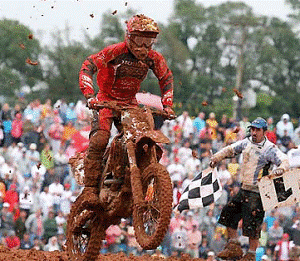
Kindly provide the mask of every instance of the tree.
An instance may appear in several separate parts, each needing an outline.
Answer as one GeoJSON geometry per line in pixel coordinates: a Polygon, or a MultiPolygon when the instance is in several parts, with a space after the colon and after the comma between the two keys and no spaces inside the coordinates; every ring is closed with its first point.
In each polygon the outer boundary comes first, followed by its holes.
{"type": "Polygon", "coordinates": [[[268,105],[270,115],[276,115],[278,120],[283,113],[289,113],[291,116],[298,117],[297,112],[299,109],[299,100],[300,96],[299,83],[300,72],[299,61],[300,57],[299,44],[300,44],[299,40],[289,24],[277,18],[266,19],[267,26],[254,35],[256,44],[254,51],[255,52],[256,62],[255,67],[252,68],[252,79],[261,83],[260,87],[267,89],[268,94],[274,96],[273,102],[268,105]]]}
{"type": "Polygon", "coordinates": [[[38,40],[32,35],[32,31],[27,27],[14,20],[2,19],[0,22],[0,62],[1,74],[4,73],[1,77],[1,85],[6,95],[13,95],[15,91],[18,91],[22,84],[27,84],[32,87],[36,82],[42,79],[42,68],[40,64],[35,65],[29,64],[29,58],[33,63],[37,62],[42,51],[38,40]]]}
{"type": "Polygon", "coordinates": [[[14,91],[19,89],[21,84],[21,80],[19,74],[12,70],[6,67],[2,68],[4,69],[0,69],[0,85],[1,95],[5,96],[6,97],[12,97],[15,95],[14,91]]]}
{"type": "Polygon", "coordinates": [[[48,90],[46,90],[44,96],[53,100],[56,100],[64,98],[70,101],[75,101],[83,97],[79,88],[78,79],[78,74],[81,67],[83,61],[91,54],[91,50],[89,48],[85,48],[82,43],[66,40],[68,37],[68,30],[64,32],[56,32],[52,35],[53,43],[56,43],[51,47],[47,47],[45,52],[49,61],[45,69],[45,80],[49,86],[48,90]]]}

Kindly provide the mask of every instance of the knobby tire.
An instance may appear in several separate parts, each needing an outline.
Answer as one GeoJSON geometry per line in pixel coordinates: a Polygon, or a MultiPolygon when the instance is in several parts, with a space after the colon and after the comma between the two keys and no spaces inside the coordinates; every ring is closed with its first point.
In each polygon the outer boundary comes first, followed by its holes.
{"type": "Polygon", "coordinates": [[[154,180],[153,189],[154,196],[152,201],[145,200],[145,206],[134,207],[133,212],[133,223],[137,242],[145,249],[154,249],[158,247],[162,241],[166,233],[169,226],[172,210],[172,183],[168,172],[165,167],[158,163],[153,163],[146,168],[141,174],[142,178],[143,194],[143,199],[147,198],[147,188],[151,180],[154,180]],[[148,224],[149,218],[147,217],[151,217],[148,224]]]}

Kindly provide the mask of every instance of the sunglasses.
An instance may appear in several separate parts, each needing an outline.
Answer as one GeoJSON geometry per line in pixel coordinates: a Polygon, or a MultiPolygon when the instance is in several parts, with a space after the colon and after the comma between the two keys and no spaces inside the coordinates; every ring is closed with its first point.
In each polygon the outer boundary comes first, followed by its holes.
{"type": "Polygon", "coordinates": [[[130,37],[130,41],[131,39],[138,47],[142,47],[144,45],[148,48],[152,46],[156,39],[155,38],[139,36],[135,35],[131,35],[130,37]]]}

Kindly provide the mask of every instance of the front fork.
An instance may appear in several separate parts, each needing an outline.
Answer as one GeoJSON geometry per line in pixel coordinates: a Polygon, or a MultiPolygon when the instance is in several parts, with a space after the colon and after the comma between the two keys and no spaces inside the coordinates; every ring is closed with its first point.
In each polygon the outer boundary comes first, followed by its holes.
{"type": "Polygon", "coordinates": [[[136,207],[144,206],[145,202],[143,196],[143,191],[141,179],[141,174],[136,161],[135,147],[133,142],[129,140],[126,144],[128,154],[128,158],[130,167],[130,177],[132,190],[133,198],[133,202],[136,207]]]}

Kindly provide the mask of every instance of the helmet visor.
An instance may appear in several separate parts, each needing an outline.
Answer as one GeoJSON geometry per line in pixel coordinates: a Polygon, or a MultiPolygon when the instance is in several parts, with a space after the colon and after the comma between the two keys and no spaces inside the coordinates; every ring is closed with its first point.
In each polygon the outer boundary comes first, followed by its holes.
{"type": "Polygon", "coordinates": [[[136,35],[130,35],[130,40],[134,42],[138,47],[142,47],[143,45],[147,47],[147,48],[151,47],[154,43],[156,39],[151,37],[147,37],[136,35]]]}

